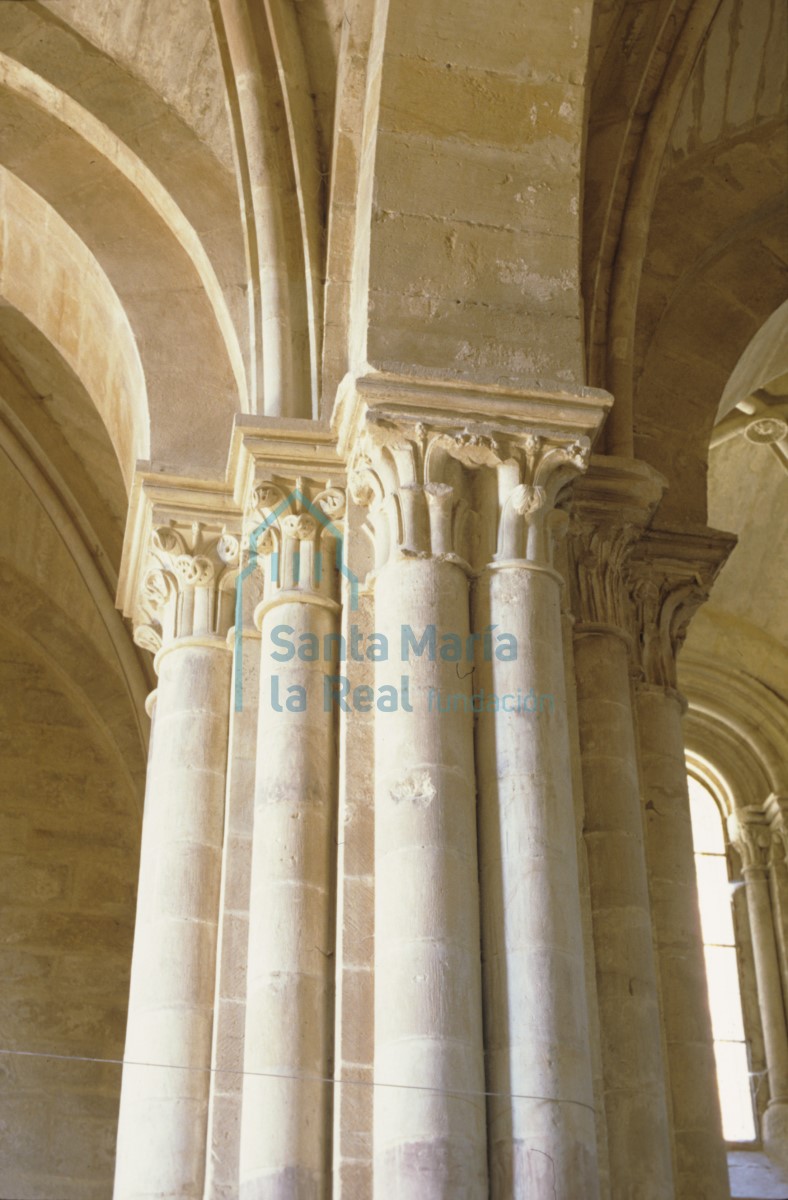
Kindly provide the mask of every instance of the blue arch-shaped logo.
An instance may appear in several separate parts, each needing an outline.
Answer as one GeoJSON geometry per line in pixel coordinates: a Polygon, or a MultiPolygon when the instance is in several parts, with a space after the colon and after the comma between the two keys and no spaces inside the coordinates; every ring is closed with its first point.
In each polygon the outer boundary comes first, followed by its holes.
{"type": "MultiPolygon", "coordinates": [[[[297,488],[287,495],[280,503],[250,535],[250,555],[248,564],[239,574],[236,581],[234,652],[234,687],[235,711],[240,712],[243,708],[242,649],[243,607],[243,587],[246,580],[257,567],[258,559],[258,541],[270,526],[296,501],[328,530],[333,534],[337,548],[336,562],[340,572],[348,581],[350,589],[350,611],[356,611],[358,607],[359,583],[358,578],[345,562],[343,537],[325,513],[315,505],[297,488]]],[[[315,572],[318,582],[322,571],[322,555],[319,550],[315,557],[315,572]]],[[[278,570],[278,551],[273,552],[273,573],[276,578],[278,570]]],[[[294,555],[294,584],[297,580],[298,555],[294,555]]]]}

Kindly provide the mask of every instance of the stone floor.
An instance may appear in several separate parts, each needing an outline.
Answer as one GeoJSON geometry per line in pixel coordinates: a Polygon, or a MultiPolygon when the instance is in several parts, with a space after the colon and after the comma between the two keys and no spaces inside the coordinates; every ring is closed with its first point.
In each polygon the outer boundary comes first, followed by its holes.
{"type": "Polygon", "coordinates": [[[783,1174],[763,1153],[754,1151],[738,1151],[728,1153],[728,1160],[732,1200],[788,1200],[788,1180],[783,1174]]]}

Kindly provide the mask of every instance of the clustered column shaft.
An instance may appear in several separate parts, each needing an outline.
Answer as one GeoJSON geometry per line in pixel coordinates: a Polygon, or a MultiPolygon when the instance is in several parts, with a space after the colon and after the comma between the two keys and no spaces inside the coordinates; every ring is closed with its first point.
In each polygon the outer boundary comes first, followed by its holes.
{"type": "MultiPolygon", "coordinates": [[[[603,415],[598,398],[483,398],[483,415],[455,412],[468,398],[382,388],[357,392],[337,448],[323,426],[242,433],[238,487],[252,530],[248,555],[263,596],[254,613],[260,642],[254,722],[232,718],[230,625],[241,546],[218,519],[158,521],[136,611],[138,643],[156,651],[159,682],[144,823],[138,916],[118,1144],[116,1200],[206,1199],[234,1188],[241,1200],[322,1200],[363,1187],[378,1200],[630,1200],[721,1200],[727,1191],[697,900],[675,658],[683,633],[730,541],[653,531],[653,515],[665,481],[630,459],[590,459],[590,440],[603,415]],[[352,856],[358,879],[343,893],[342,938],[336,933],[339,771],[346,772],[368,821],[368,854],[352,856]],[[374,631],[340,619],[339,578],[347,569],[343,461],[347,461],[353,563],[364,564],[366,613],[374,600],[374,631]],[[375,764],[338,761],[340,720],[371,722],[366,747],[375,764]],[[334,1064],[334,987],[341,979],[340,1066],[334,1064]],[[583,900],[578,856],[581,815],[589,888],[583,900]],[[568,531],[565,567],[555,569],[554,542],[568,531]],[[332,1111],[334,1073],[343,1074],[341,1117],[332,1111]],[[362,508],[374,563],[369,563],[356,518],[362,508]],[[562,595],[571,595],[575,622],[563,628],[562,595]],[[240,907],[218,935],[219,906],[240,907]],[[588,1029],[591,1002],[598,1004],[599,1034],[588,1029]],[[248,946],[232,940],[245,925],[248,893],[248,946]],[[363,987],[345,978],[362,969],[363,987]]],[[[775,1130],[788,1106],[788,1048],[766,874],[745,862],[775,1130]]]]}
{"type": "Polygon", "coordinates": [[[373,507],[379,563],[375,579],[375,631],[388,645],[388,652],[375,666],[378,695],[396,695],[395,711],[378,711],[375,723],[375,844],[374,1193],[376,1200],[392,1197],[481,1199],[487,1195],[472,710],[469,704],[471,667],[414,651],[407,639],[429,628],[452,633],[465,651],[469,632],[468,569],[454,551],[460,483],[458,468],[434,480],[425,464],[425,436],[401,424],[392,431],[393,447],[379,445],[357,466],[351,479],[357,501],[373,507]],[[439,711],[444,697],[455,698],[450,712],[439,711]]]}

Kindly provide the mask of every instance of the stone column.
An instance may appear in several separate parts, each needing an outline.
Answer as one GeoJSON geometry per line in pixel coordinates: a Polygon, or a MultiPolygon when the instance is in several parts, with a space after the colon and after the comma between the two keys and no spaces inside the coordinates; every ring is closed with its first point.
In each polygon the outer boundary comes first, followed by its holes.
{"type": "Polygon", "coordinates": [[[761,811],[757,809],[736,809],[729,819],[729,834],[742,862],[755,967],[758,998],[765,1049],[769,1091],[769,1102],[763,1117],[763,1141],[766,1152],[788,1169],[788,1039],[777,949],[775,924],[770,897],[769,876],[778,840],[772,832],[761,811]]]}
{"type": "Polygon", "coordinates": [[[475,589],[475,630],[490,642],[479,655],[477,682],[485,698],[477,724],[480,862],[490,1185],[494,1200],[518,1196],[567,1200],[598,1196],[595,1114],[584,969],[583,938],[562,640],[561,575],[553,568],[550,523],[557,496],[588,464],[589,439],[530,431],[500,444],[495,478],[478,480],[483,544],[490,516],[496,536],[475,589]],[[500,653],[494,638],[511,637],[515,653],[500,653]]]}
{"type": "Polygon", "coordinates": [[[704,600],[735,539],[711,530],[658,530],[648,529],[633,553],[633,588],[636,604],[636,642],[639,676],[635,689],[641,787],[646,817],[646,850],[672,1113],[677,1200],[721,1200],[729,1195],[726,1153],[722,1134],[696,882],[682,726],[684,702],[676,689],[676,657],[691,617],[704,600]]]}
{"type": "Polygon", "coordinates": [[[369,418],[352,465],[350,480],[354,500],[371,510],[377,558],[374,579],[376,652],[375,687],[375,845],[374,1200],[483,1200],[487,1193],[477,853],[471,688],[472,660],[466,658],[469,629],[468,565],[461,556],[467,512],[462,465],[450,456],[455,439],[401,413],[388,420],[369,418]]]}
{"type": "Polygon", "coordinates": [[[766,809],[775,840],[772,850],[770,877],[772,902],[786,1018],[788,1022],[788,796],[774,792],[767,800],[766,809]]]}
{"type": "Polygon", "coordinates": [[[158,681],[155,725],[146,787],[138,902],[119,1121],[114,1197],[118,1200],[152,1200],[170,1196],[202,1198],[204,1178],[226,767],[231,659],[225,639],[233,608],[232,575],[227,569],[238,560],[238,540],[207,521],[187,525],[180,519],[155,528],[140,607],[148,622],[136,625],[136,643],[154,651],[158,681]]]}
{"type": "Polygon", "coordinates": [[[556,528],[555,561],[563,578],[562,611],[565,686],[571,753],[571,767],[583,943],[585,981],[595,1114],[597,1161],[600,1200],[611,1200],[607,1124],[604,1101],[604,1082],[602,1064],[599,1010],[596,986],[596,965],[591,908],[588,854],[584,836],[585,815],[573,635],[575,619],[571,612],[568,538],[569,514],[564,508],[555,513],[560,519],[556,528]]]}
{"type": "Polygon", "coordinates": [[[594,458],[589,472],[574,486],[570,532],[577,699],[585,811],[584,826],[590,884],[610,1172],[610,1193],[613,1200],[627,1200],[632,1194],[646,1200],[663,1200],[674,1195],[672,1154],[651,917],[630,678],[631,626],[625,575],[629,554],[662,494],[665,482],[644,464],[620,458],[594,458]]]}
{"type": "Polygon", "coordinates": [[[223,850],[214,1016],[211,1092],[208,1119],[208,1140],[204,1200],[227,1200],[238,1195],[248,936],[248,920],[260,667],[260,634],[253,622],[253,614],[262,597],[262,578],[245,547],[242,552],[243,567],[236,583],[234,624],[227,636],[233,656],[223,850]]]}
{"type": "Polygon", "coordinates": [[[335,555],[345,496],[339,488],[275,476],[255,488],[254,505],[258,518],[257,551],[265,573],[264,597],[254,616],[261,633],[260,693],[250,895],[240,1170],[240,1200],[321,1200],[328,1195],[329,1181],[332,1017],[331,992],[334,959],[333,888],[335,865],[336,730],[326,679],[335,671],[338,612],[335,555]]]}

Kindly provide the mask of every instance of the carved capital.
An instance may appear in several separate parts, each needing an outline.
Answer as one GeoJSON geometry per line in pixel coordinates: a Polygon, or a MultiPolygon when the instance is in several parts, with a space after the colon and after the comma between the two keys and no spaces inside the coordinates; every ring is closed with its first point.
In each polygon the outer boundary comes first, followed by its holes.
{"type": "Polygon", "coordinates": [[[591,444],[585,435],[565,435],[549,430],[522,429],[512,424],[497,427],[488,422],[458,421],[442,416],[375,410],[367,410],[364,428],[356,444],[349,470],[349,488],[356,503],[370,510],[369,524],[375,541],[378,567],[395,555],[432,557],[482,567],[491,562],[532,561],[550,564],[550,527],[548,518],[560,493],[587,465],[591,444]]]}
{"type": "Polygon", "coordinates": [[[765,808],[772,833],[772,861],[788,865],[788,795],[771,794],[766,803],[765,808]]]}
{"type": "Polygon", "coordinates": [[[510,438],[510,458],[498,471],[498,492],[502,499],[498,528],[495,562],[527,561],[548,566],[552,564],[551,515],[562,491],[586,470],[590,457],[590,442],[586,436],[565,436],[547,430],[528,432],[519,437],[510,438]]]}
{"type": "Polygon", "coordinates": [[[569,527],[570,549],[572,613],[581,624],[599,626],[612,626],[624,632],[631,628],[630,599],[626,572],[630,553],[641,532],[636,526],[589,520],[573,512],[569,527]]]}
{"type": "Polygon", "coordinates": [[[676,689],[677,656],[684,642],[690,621],[708,597],[714,581],[735,544],[735,536],[708,529],[652,529],[646,530],[632,553],[629,581],[633,603],[633,635],[638,675],[648,683],[676,689]]]}
{"type": "Polygon", "coordinates": [[[730,839],[741,859],[743,871],[759,869],[763,870],[768,867],[773,852],[773,834],[762,811],[757,808],[748,807],[735,810],[728,818],[727,824],[730,839]]]}
{"type": "Polygon", "coordinates": [[[367,529],[374,541],[376,568],[395,557],[435,557],[464,564],[469,556],[473,516],[467,493],[465,471],[500,462],[502,449],[487,431],[465,425],[452,428],[449,424],[424,421],[409,415],[369,409],[349,465],[348,488],[355,503],[369,510],[367,529]]]}
{"type": "Polygon", "coordinates": [[[263,578],[263,600],[267,603],[287,595],[333,600],[336,589],[336,563],[340,559],[346,506],[345,489],[330,479],[319,482],[302,476],[288,477],[272,474],[257,479],[252,489],[246,516],[246,524],[250,566],[259,568],[263,578]]]}
{"type": "Polygon", "coordinates": [[[165,524],[156,525],[151,529],[147,560],[141,579],[134,635],[135,644],[154,653],[181,637],[224,637],[231,623],[233,608],[233,585],[239,562],[240,540],[224,526],[218,527],[202,521],[185,522],[172,519],[165,524]]]}
{"type": "Polygon", "coordinates": [[[576,482],[572,495],[569,535],[569,579],[573,613],[580,628],[584,625],[613,627],[628,635],[632,625],[630,596],[627,576],[630,554],[652,516],[666,486],[666,480],[645,463],[617,457],[594,456],[585,475],[576,482]]]}

